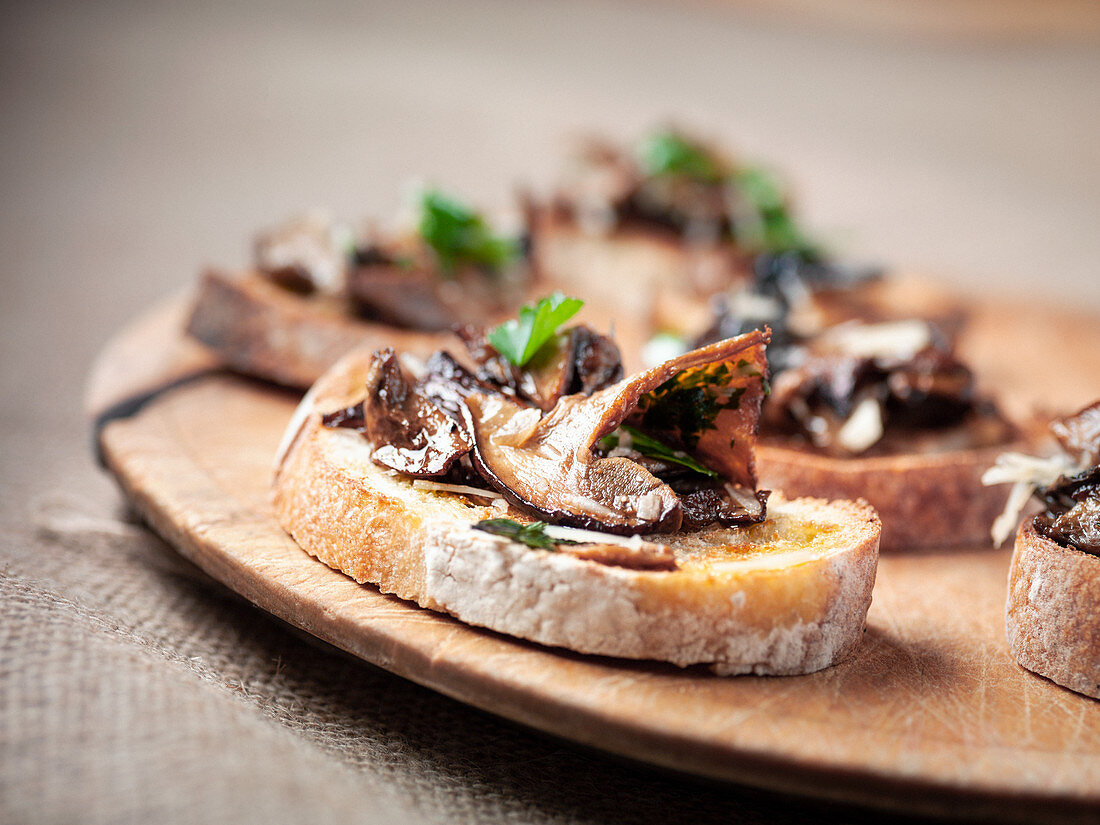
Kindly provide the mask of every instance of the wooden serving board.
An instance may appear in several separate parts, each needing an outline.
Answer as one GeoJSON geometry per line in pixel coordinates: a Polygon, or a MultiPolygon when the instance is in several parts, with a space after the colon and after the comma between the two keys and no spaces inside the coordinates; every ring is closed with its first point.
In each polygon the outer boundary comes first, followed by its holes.
{"type": "MultiPolygon", "coordinates": [[[[1010,550],[978,547],[926,554],[882,556],[864,643],[854,657],[831,669],[804,677],[715,677],[707,671],[570,654],[484,631],[380,593],[325,567],[301,551],[275,522],[268,500],[272,456],[298,398],[289,392],[214,370],[208,357],[181,338],[182,298],[149,313],[112,341],[93,371],[88,398],[99,418],[99,443],[106,465],[155,530],[202,569],[269,612],[363,659],[464,702],[541,730],[628,757],[700,775],[786,791],[921,812],[1093,821],[1100,815],[1100,703],[1066,690],[1017,666],[1005,646],[1003,613],[1010,550]]],[[[967,348],[1009,391],[1017,408],[1046,395],[1048,406],[1066,408],[1100,396],[1100,325],[1092,318],[999,307],[977,314],[967,348]]]]}

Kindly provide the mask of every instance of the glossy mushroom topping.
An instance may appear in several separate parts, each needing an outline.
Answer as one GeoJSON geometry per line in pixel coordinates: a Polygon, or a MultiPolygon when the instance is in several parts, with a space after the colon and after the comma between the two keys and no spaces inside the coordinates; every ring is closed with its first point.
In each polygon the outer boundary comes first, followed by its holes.
{"type": "Polygon", "coordinates": [[[325,425],[357,428],[372,443],[375,462],[412,476],[467,481],[471,472],[524,512],[551,523],[617,534],[655,533],[712,523],[737,524],[763,520],[766,494],[755,492],[754,441],[764,379],[766,334],[759,332],[704,347],[622,381],[615,343],[585,327],[574,327],[549,338],[522,366],[508,361],[489,341],[468,329],[462,334],[475,366],[468,367],[446,352],[435,353],[414,385],[405,377],[392,350],[374,354],[365,399],[360,405],[325,416],[325,425]]]}
{"type": "Polygon", "coordinates": [[[1054,421],[1050,428],[1064,449],[1083,468],[1080,472],[1061,476],[1049,485],[1038,489],[1035,494],[1044,505],[1044,511],[1034,517],[1035,532],[1057,543],[1100,556],[1100,402],[1096,402],[1073,415],[1054,421]]]}
{"type": "Polygon", "coordinates": [[[1034,517],[1033,523],[1037,533],[1064,546],[1072,546],[1084,552],[1100,555],[1100,467],[1095,466],[1076,475],[1060,478],[1053,484],[1036,492],[1045,507],[1044,511],[1034,517]]]}
{"type": "Polygon", "coordinates": [[[393,349],[388,348],[374,353],[367,375],[365,398],[360,404],[323,416],[324,426],[352,428],[361,432],[373,446],[372,459],[377,464],[410,476],[421,478],[444,476],[456,461],[470,451],[471,445],[466,433],[457,422],[430,400],[406,376],[393,349]]]}
{"type": "Polygon", "coordinates": [[[794,223],[788,211],[787,198],[774,178],[759,168],[736,163],[718,149],[678,130],[666,129],[649,133],[630,153],[603,140],[591,139],[580,145],[573,157],[570,173],[549,207],[591,233],[603,233],[617,228],[634,227],[677,236],[692,244],[732,241],[746,253],[797,249],[808,253],[812,245],[794,223]]]}
{"type": "MultiPolygon", "coordinates": [[[[601,450],[599,442],[623,424],[647,430],[653,438],[687,456],[685,450],[720,483],[712,486],[712,496],[727,500],[725,506],[712,511],[707,523],[760,520],[764,510],[751,492],[756,486],[753,445],[763,383],[765,334],[757,333],[696,350],[587,396],[578,394],[562,397],[544,416],[507,398],[473,394],[466,399],[465,415],[475,446],[472,458],[480,473],[509,500],[553,522],[612,532],[635,533],[673,531],[681,528],[685,511],[679,495],[641,462],[623,454],[601,450]],[[730,490],[750,490],[751,513],[732,514],[732,508],[745,499],[730,490]]],[[[693,518],[698,519],[702,511],[694,507],[693,518]]]]}
{"type": "Polygon", "coordinates": [[[918,318],[872,322],[852,320],[818,329],[799,328],[797,306],[813,303],[812,285],[794,281],[799,286],[780,288],[781,281],[725,307],[727,312],[707,335],[776,324],[779,346],[768,348],[773,390],[763,407],[762,420],[766,440],[780,444],[793,444],[837,457],[939,452],[996,445],[1010,441],[1016,432],[991,401],[979,393],[972,371],[954,354],[954,341],[935,324],[918,318]]]}
{"type": "Polygon", "coordinates": [[[1070,416],[1058,419],[1051,423],[1050,428],[1066,453],[1075,457],[1083,464],[1093,466],[1100,463],[1100,400],[1070,416]]]}
{"type": "Polygon", "coordinates": [[[483,217],[454,199],[430,190],[421,196],[416,231],[406,235],[357,237],[350,228],[318,214],[296,219],[259,236],[255,245],[255,267],[264,277],[283,288],[302,295],[323,294],[340,298],[351,313],[362,318],[404,328],[432,331],[448,329],[462,319],[489,320],[517,301],[526,281],[522,245],[516,240],[495,234],[483,217]]]}
{"type": "Polygon", "coordinates": [[[454,322],[457,309],[454,300],[463,298],[460,290],[453,297],[440,290],[440,277],[421,256],[402,254],[391,244],[388,249],[377,242],[356,249],[352,263],[348,269],[345,283],[347,298],[355,314],[363,318],[405,328],[433,331],[448,329],[454,322]]]}
{"type": "Polygon", "coordinates": [[[839,456],[886,454],[895,451],[920,452],[990,446],[1009,440],[1013,431],[988,400],[979,395],[972,371],[955,356],[950,347],[929,324],[918,320],[877,324],[853,323],[835,327],[802,349],[798,363],[776,375],[763,419],[769,433],[800,439],[824,453],[839,456]]]}
{"type": "Polygon", "coordinates": [[[1032,521],[1038,534],[1064,546],[1071,546],[1084,552],[1100,555],[1100,400],[1072,415],[1055,420],[1049,425],[1062,450],[1043,459],[1017,453],[1005,453],[998,457],[995,465],[985,472],[982,481],[988,485],[1014,483],[1005,508],[992,527],[994,542],[999,545],[1009,536],[1029,499],[1034,496],[1044,508],[1032,521]]]}

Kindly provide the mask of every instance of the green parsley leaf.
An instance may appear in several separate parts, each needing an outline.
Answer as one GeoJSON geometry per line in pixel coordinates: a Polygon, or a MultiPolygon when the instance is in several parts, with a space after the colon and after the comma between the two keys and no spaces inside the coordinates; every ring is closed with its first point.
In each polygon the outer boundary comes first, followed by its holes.
{"type": "MultiPolygon", "coordinates": [[[[694,449],[704,432],[717,427],[715,421],[721,410],[738,407],[746,387],[729,387],[736,374],[725,361],[704,367],[682,371],[640,399],[639,408],[642,413],[641,422],[647,430],[659,432],[675,432],[687,449],[694,449]]],[[[744,369],[739,365],[734,368],[739,373],[745,373],[744,369]]]]}
{"type": "Polygon", "coordinates": [[[743,167],[732,176],[731,182],[740,196],[755,213],[756,221],[738,221],[734,227],[738,242],[745,248],[774,252],[794,251],[801,254],[811,261],[821,257],[821,252],[816,243],[798,227],[789,211],[785,194],[777,179],[760,167],[743,167]]]}
{"type": "Polygon", "coordinates": [[[652,134],[641,142],[638,152],[639,161],[645,173],[652,176],[665,175],[680,175],[706,183],[718,183],[727,177],[728,172],[723,161],[717,157],[705,146],[673,131],[665,131],[652,134]]]}
{"type": "Polygon", "coordinates": [[[518,319],[511,319],[503,323],[488,334],[489,342],[506,358],[516,366],[523,366],[553,337],[558,327],[577,313],[584,304],[582,300],[564,295],[559,290],[534,304],[521,307],[518,319]]]}
{"type": "Polygon", "coordinates": [[[437,191],[429,190],[422,194],[420,202],[421,215],[418,228],[420,236],[434,251],[444,272],[451,273],[460,264],[469,264],[497,272],[520,255],[520,246],[514,239],[496,236],[482,217],[462,203],[437,191]]]}
{"type": "Polygon", "coordinates": [[[522,524],[511,519],[503,518],[480,520],[473,528],[504,537],[537,549],[555,550],[558,544],[577,544],[578,542],[567,540],[553,539],[545,533],[546,522],[538,521],[528,524],[522,524]]]}
{"type": "Polygon", "coordinates": [[[628,425],[621,425],[617,430],[601,439],[601,446],[611,450],[623,441],[622,434],[629,437],[630,447],[645,456],[666,462],[680,465],[711,478],[718,478],[718,473],[700,463],[684,452],[672,448],[660,441],[628,425]]]}

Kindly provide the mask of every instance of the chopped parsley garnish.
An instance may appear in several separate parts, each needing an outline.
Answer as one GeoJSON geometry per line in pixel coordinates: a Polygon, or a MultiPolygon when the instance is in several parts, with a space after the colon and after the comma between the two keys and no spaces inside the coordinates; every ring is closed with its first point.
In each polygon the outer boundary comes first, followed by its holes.
{"type": "Polygon", "coordinates": [[[601,446],[609,450],[621,445],[628,446],[644,456],[673,464],[681,465],[695,472],[711,478],[717,478],[718,474],[700,463],[682,451],[676,450],[660,441],[628,425],[621,425],[618,429],[600,440],[601,446]]]}
{"type": "Polygon", "coordinates": [[[747,250],[765,252],[797,252],[808,260],[818,260],[822,256],[819,247],[796,223],[790,212],[784,189],[773,175],[761,167],[746,166],[730,169],[729,164],[706,146],[673,131],[653,133],[640,144],[638,155],[642,171],[649,176],[681,176],[704,184],[727,185],[735,192],[747,214],[736,215],[731,225],[738,244],[747,250]]]}
{"type": "Polygon", "coordinates": [[[705,431],[716,428],[715,420],[722,410],[738,407],[742,396],[747,388],[729,386],[735,375],[734,370],[745,372],[739,363],[733,370],[726,361],[700,368],[685,370],[674,376],[643,397],[639,405],[642,415],[641,422],[647,430],[659,432],[676,432],[687,450],[694,449],[705,431]]]}
{"type": "Polygon", "coordinates": [[[760,167],[743,167],[732,176],[731,183],[744,202],[755,212],[755,219],[735,221],[734,228],[738,243],[746,248],[774,252],[794,251],[811,260],[815,260],[821,255],[818,247],[796,224],[790,213],[785,196],[779,182],[769,173],[760,167]]]}
{"type": "Polygon", "coordinates": [[[555,550],[558,545],[579,543],[571,540],[553,539],[545,533],[546,523],[541,521],[525,524],[506,518],[480,520],[473,528],[501,536],[534,548],[550,550],[555,550]]]}
{"type": "Polygon", "coordinates": [[[640,144],[638,154],[640,163],[645,173],[652,176],[665,175],[679,175],[707,183],[720,183],[729,175],[725,164],[703,145],[672,131],[653,133],[640,144]]]}
{"type": "Polygon", "coordinates": [[[510,319],[488,333],[488,340],[499,353],[516,366],[523,366],[554,336],[559,326],[576,314],[584,304],[582,300],[564,295],[559,290],[534,304],[521,307],[518,319],[510,319]]]}
{"type": "Polygon", "coordinates": [[[437,191],[430,190],[423,193],[420,203],[421,213],[418,230],[421,237],[434,251],[444,272],[451,273],[458,265],[469,264],[497,272],[520,255],[520,246],[515,240],[495,235],[482,217],[462,203],[437,191]]]}

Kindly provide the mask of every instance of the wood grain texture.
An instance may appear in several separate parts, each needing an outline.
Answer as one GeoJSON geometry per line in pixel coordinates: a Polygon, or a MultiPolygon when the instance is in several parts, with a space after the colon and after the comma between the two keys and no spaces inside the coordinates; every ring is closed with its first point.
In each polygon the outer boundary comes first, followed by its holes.
{"type": "MultiPolygon", "coordinates": [[[[977,548],[882,558],[865,641],[855,656],[835,668],[800,678],[714,677],[706,670],[616,661],[548,649],[470,627],[363,586],[307,557],[279,528],[270,512],[269,489],[271,460],[296,398],[290,393],[214,372],[167,390],[131,416],[105,424],[101,445],[109,468],[154,529],[200,567],[264,609],[366,660],[477,707],[571,740],[678,770],[782,790],[925,812],[982,814],[1017,819],[1094,820],[1100,805],[1100,703],[1061,688],[1015,665],[1005,642],[1003,615],[1009,551],[977,548]]],[[[148,327],[139,322],[110,346],[96,376],[125,376],[127,354],[149,352],[148,327]]],[[[122,385],[91,387],[101,398],[125,395],[122,385]]],[[[1100,387],[1100,371],[1090,364],[1086,382],[1100,387]]],[[[1079,339],[1096,339],[1095,326],[1079,331],[1079,339]]]]}
{"type": "Polygon", "coordinates": [[[191,308],[190,292],[157,304],[128,327],[127,334],[112,339],[96,359],[89,377],[84,398],[84,413],[94,420],[122,413],[140,403],[142,399],[162,389],[219,367],[219,359],[194,339],[186,336],[184,331],[191,308]]]}

